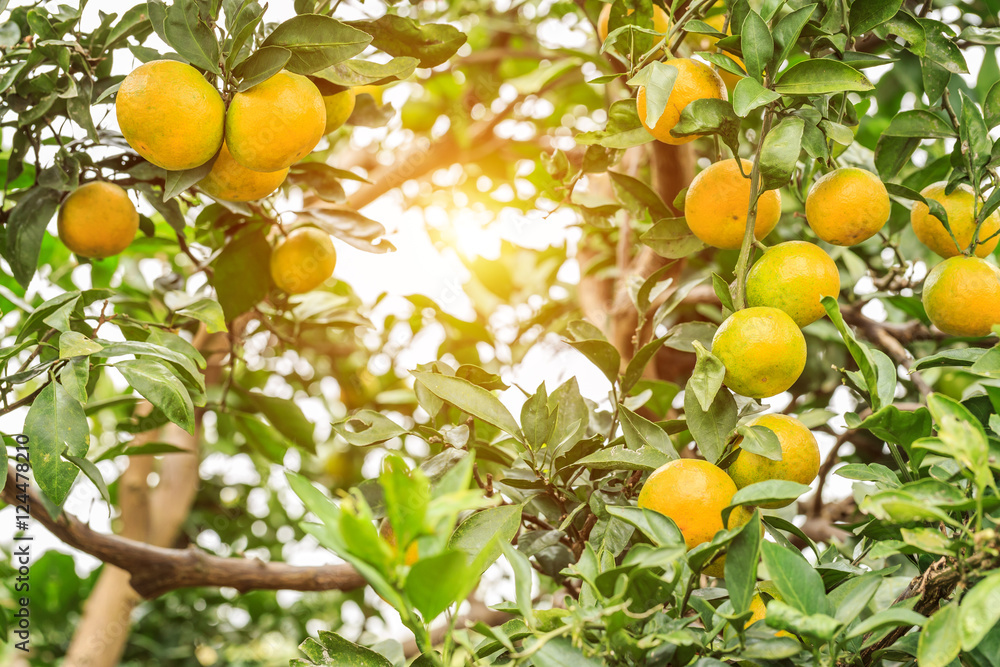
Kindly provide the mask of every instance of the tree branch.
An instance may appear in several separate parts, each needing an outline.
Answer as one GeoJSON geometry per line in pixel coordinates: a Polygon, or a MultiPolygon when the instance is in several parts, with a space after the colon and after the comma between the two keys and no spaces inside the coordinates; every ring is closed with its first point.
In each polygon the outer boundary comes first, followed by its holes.
{"type": "MultiPolygon", "coordinates": [[[[143,597],[152,598],[179,588],[202,587],[230,587],[242,592],[254,590],[291,590],[306,591],[353,590],[365,586],[365,579],[349,565],[335,565],[306,567],[241,558],[224,558],[211,555],[197,548],[171,549],[153,546],[127,538],[99,533],[64,512],[57,520],[46,512],[36,491],[32,488],[27,493],[33,518],[66,544],[128,572],[131,586],[143,597]]],[[[18,492],[13,468],[8,468],[6,486],[1,496],[5,503],[16,504],[18,492]]]]}

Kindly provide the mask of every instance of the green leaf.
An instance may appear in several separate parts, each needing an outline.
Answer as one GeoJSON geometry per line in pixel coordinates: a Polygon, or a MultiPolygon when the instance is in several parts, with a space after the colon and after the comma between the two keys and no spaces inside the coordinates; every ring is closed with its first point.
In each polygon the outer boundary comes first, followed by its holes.
{"type": "Polygon", "coordinates": [[[71,360],[59,371],[59,381],[64,386],[71,396],[82,403],[86,403],[88,399],[88,385],[90,373],[90,359],[79,357],[71,360]]]}
{"type": "Polygon", "coordinates": [[[784,547],[772,542],[763,542],[762,547],[762,556],[768,572],[781,595],[782,600],[804,614],[825,614],[830,611],[822,579],[819,574],[798,551],[784,547]]]}
{"type": "Polygon", "coordinates": [[[162,412],[172,421],[192,434],[194,427],[194,408],[188,391],[174,373],[161,363],[150,359],[139,358],[132,360],[122,360],[115,363],[115,368],[121,372],[130,386],[162,412]]]}
{"type": "Polygon", "coordinates": [[[743,526],[728,547],[724,570],[726,585],[735,612],[740,613],[748,610],[755,591],[757,579],[757,567],[760,553],[761,535],[761,523],[759,511],[755,511],[749,522],[743,526]]]}
{"type": "Polygon", "coordinates": [[[166,8],[166,14],[163,26],[164,40],[183,57],[195,66],[219,75],[220,48],[217,38],[207,22],[211,17],[201,17],[200,10],[203,5],[195,0],[177,0],[166,8]]]}
{"type": "Polygon", "coordinates": [[[661,219],[640,236],[639,240],[659,255],[669,259],[676,259],[686,257],[695,253],[704,248],[705,244],[692,234],[683,217],[661,219]]]}
{"type": "Polygon", "coordinates": [[[409,432],[381,413],[368,409],[359,411],[332,425],[334,431],[352,445],[362,447],[382,443],[405,434],[409,432]]]}
{"type": "Polygon", "coordinates": [[[165,202],[181,193],[203,180],[210,172],[215,162],[215,157],[205,163],[197,167],[191,169],[179,171],[167,171],[164,183],[162,201],[165,202]]]}
{"type": "Polygon", "coordinates": [[[41,187],[34,187],[22,196],[9,212],[6,227],[6,258],[10,264],[13,276],[22,287],[27,288],[35,272],[46,227],[56,212],[60,199],[60,193],[52,189],[41,187]]]}
{"type": "Polygon", "coordinates": [[[630,361],[625,372],[622,377],[621,382],[622,391],[626,394],[632,390],[641,379],[647,365],[663,345],[667,337],[661,337],[651,341],[643,346],[633,357],[630,361]]]}
{"type": "Polygon", "coordinates": [[[746,76],[738,81],[733,92],[732,108],[738,117],[746,118],[751,111],[780,99],[780,95],[764,87],[755,79],[746,76]]]}
{"type": "Polygon", "coordinates": [[[569,345],[581,353],[596,366],[613,385],[616,381],[621,363],[620,354],[614,346],[605,340],[582,340],[580,341],[567,341],[569,345]]]}
{"type": "Polygon", "coordinates": [[[418,58],[404,56],[394,58],[386,63],[360,59],[350,59],[316,72],[314,76],[339,86],[352,87],[367,85],[384,85],[391,82],[410,78],[419,63],[418,58]]]}
{"type": "Polygon", "coordinates": [[[50,382],[33,401],[25,418],[24,431],[29,440],[28,447],[36,482],[47,498],[57,505],[61,505],[66,498],[79,471],[77,466],[62,459],[63,453],[79,457],[85,457],[89,448],[90,438],[89,425],[82,404],[70,395],[61,384],[50,382]]]}
{"type": "Polygon", "coordinates": [[[654,61],[641,71],[639,75],[630,80],[629,84],[634,86],[640,76],[645,91],[646,105],[646,114],[645,125],[650,128],[655,126],[663,114],[678,74],[677,68],[670,64],[659,61],[654,61]]]}
{"type": "Polygon", "coordinates": [[[993,143],[989,136],[989,132],[982,115],[975,103],[965,92],[961,90],[962,107],[961,111],[959,135],[963,146],[967,146],[973,169],[977,171],[989,163],[993,143]]]}
{"type": "Polygon", "coordinates": [[[739,142],[740,120],[735,114],[731,105],[724,100],[712,98],[701,98],[689,103],[682,111],[679,121],[671,130],[671,134],[678,137],[695,135],[718,134],[725,144],[735,152],[739,150],[739,142]]]}
{"type": "Polygon", "coordinates": [[[458,601],[461,593],[471,588],[470,581],[474,583],[478,576],[467,564],[467,556],[463,551],[449,550],[436,555],[418,560],[411,568],[406,580],[404,590],[427,624],[458,601]]]}
{"type": "Polygon", "coordinates": [[[849,579],[827,595],[835,612],[835,618],[846,625],[854,621],[866,608],[877,592],[883,580],[882,576],[876,572],[849,579]]]}
{"type": "Polygon", "coordinates": [[[754,506],[797,499],[810,490],[809,486],[786,480],[773,479],[752,484],[738,490],[729,503],[731,508],[741,505],[754,506]]]}
{"type": "Polygon", "coordinates": [[[76,331],[66,331],[59,336],[59,359],[66,359],[79,356],[89,355],[103,349],[103,346],[90,339],[86,336],[76,331]]]}
{"type": "Polygon", "coordinates": [[[411,375],[425,386],[429,391],[463,411],[497,427],[518,439],[523,439],[519,426],[505,406],[490,392],[463,379],[429,372],[412,371],[411,375]]]}
{"type": "Polygon", "coordinates": [[[956,134],[955,130],[947,120],[932,112],[925,110],[909,110],[900,112],[894,116],[888,127],[883,131],[883,135],[903,137],[934,138],[954,138],[956,134]]]}
{"type": "Polygon", "coordinates": [[[419,58],[421,68],[431,68],[442,64],[452,57],[467,40],[467,36],[453,26],[445,23],[421,24],[412,19],[388,13],[377,19],[364,21],[354,21],[349,24],[372,36],[371,46],[393,56],[398,57],[405,56],[419,58]]]}
{"type": "Polygon", "coordinates": [[[327,631],[319,631],[318,640],[309,638],[300,644],[299,648],[309,659],[313,665],[320,665],[324,667],[393,667],[393,663],[375,651],[352,642],[335,633],[327,631]]]}
{"type": "Polygon", "coordinates": [[[809,4],[782,17],[776,24],[772,32],[775,47],[770,66],[772,72],[776,72],[780,66],[790,55],[803,29],[816,10],[817,4],[809,4]]]}
{"type": "MultiPolygon", "coordinates": [[[[575,647],[570,639],[563,637],[557,637],[546,642],[532,655],[532,664],[536,667],[566,667],[570,665],[574,667],[601,667],[607,663],[588,657],[575,647]]],[[[538,640],[534,639],[525,641],[525,646],[530,650],[538,640]]]]}
{"type": "Polygon", "coordinates": [[[506,542],[499,542],[501,550],[506,559],[514,572],[515,594],[517,608],[523,617],[525,622],[531,627],[535,626],[535,620],[531,595],[532,581],[532,570],[529,560],[512,545],[506,542]]]}
{"type": "Polygon", "coordinates": [[[705,458],[713,463],[718,461],[724,450],[730,434],[737,425],[737,405],[731,393],[727,390],[721,390],[717,394],[709,409],[703,410],[694,392],[685,392],[684,401],[684,410],[688,427],[700,451],[705,458]]]}
{"type": "Polygon", "coordinates": [[[917,661],[921,667],[946,667],[957,658],[961,650],[962,636],[958,604],[952,603],[939,608],[929,619],[920,634],[917,652],[917,661]]]}
{"type": "Polygon", "coordinates": [[[862,92],[871,90],[875,87],[864,75],[848,65],[831,59],[811,59],[797,63],[784,72],[777,81],[775,91],[783,95],[822,95],[847,92],[862,92]]]}
{"type": "Polygon", "coordinates": [[[541,383],[534,395],[528,398],[522,407],[521,414],[521,425],[527,444],[537,451],[542,445],[546,444],[555,426],[556,416],[548,410],[548,397],[545,385],[541,383]]]}
{"type": "Polygon", "coordinates": [[[76,466],[92,481],[106,503],[110,506],[112,502],[104,479],[98,468],[90,461],[83,457],[79,457],[68,454],[64,454],[64,458],[76,466]]]}
{"type": "Polygon", "coordinates": [[[783,187],[788,183],[795,168],[801,148],[802,138],[804,127],[804,119],[796,117],[785,117],[763,138],[760,160],[760,191],[774,190],[783,187]]]}
{"type": "Polygon", "coordinates": [[[763,73],[773,54],[774,47],[773,40],[768,25],[757,12],[751,9],[744,20],[741,32],[741,43],[744,61],[748,76],[763,83],[763,73]]]}
{"type": "Polygon", "coordinates": [[[628,506],[607,505],[605,509],[610,515],[628,523],[636,528],[641,532],[657,547],[679,546],[686,544],[683,535],[673,520],[658,512],[644,508],[628,506]]]}
{"type": "Polygon", "coordinates": [[[296,445],[308,452],[315,452],[315,443],[314,436],[315,426],[305,416],[302,410],[295,401],[278,397],[268,396],[260,392],[248,391],[234,384],[234,389],[258,411],[265,416],[274,428],[296,445]]]}
{"type": "Polygon", "coordinates": [[[673,215],[671,211],[656,192],[641,180],[609,169],[608,173],[619,197],[629,210],[634,212],[637,217],[643,217],[647,211],[653,221],[673,215]]]}
{"type": "Polygon", "coordinates": [[[737,432],[743,439],[739,444],[741,449],[777,461],[782,459],[781,445],[775,433],[770,429],[761,425],[742,425],[737,428],[737,432]]]}
{"type": "Polygon", "coordinates": [[[292,55],[286,66],[288,70],[300,74],[310,74],[329,67],[360,54],[373,39],[369,34],[327,16],[315,14],[302,14],[286,21],[277,26],[262,43],[261,47],[282,47],[290,51],[292,55]]]}
{"type": "Polygon", "coordinates": [[[659,450],[647,446],[641,447],[637,450],[620,445],[612,447],[605,447],[576,461],[575,464],[598,470],[637,470],[652,471],[674,459],[659,450]]]}
{"type": "Polygon", "coordinates": [[[961,631],[961,647],[963,651],[971,651],[977,647],[1000,620],[1000,605],[996,604],[1000,593],[1000,573],[995,572],[979,582],[963,596],[959,608],[959,612],[961,631]]]}
{"type": "Polygon", "coordinates": [[[209,298],[202,298],[176,311],[177,314],[192,318],[200,321],[206,324],[206,329],[207,333],[216,333],[228,331],[224,315],[221,306],[216,300],[209,298]]]}
{"type": "Polygon", "coordinates": [[[650,447],[663,453],[671,460],[677,458],[677,454],[668,434],[658,425],[638,415],[622,405],[619,410],[625,440],[629,449],[640,450],[644,447],[650,447]]]}
{"type": "Polygon", "coordinates": [[[263,233],[257,229],[239,234],[224,247],[214,265],[213,281],[226,321],[230,321],[252,308],[266,296],[271,286],[270,272],[266,270],[248,271],[249,266],[268,267],[270,263],[271,247],[263,233]]]}
{"type": "Polygon", "coordinates": [[[882,610],[863,620],[851,629],[845,638],[850,639],[863,636],[889,627],[910,626],[922,627],[927,622],[927,618],[915,611],[900,607],[890,607],[890,608],[882,610]]]}
{"type": "Polygon", "coordinates": [[[991,86],[985,98],[983,105],[985,121],[991,128],[1000,125],[1000,80],[991,86]]]}
{"type": "Polygon", "coordinates": [[[518,505],[506,505],[475,512],[461,523],[449,539],[448,548],[467,553],[470,566],[475,573],[480,574],[496,561],[502,553],[500,543],[509,543],[516,535],[521,521],[522,507],[518,505]]]}
{"type": "Polygon", "coordinates": [[[961,50],[954,42],[952,34],[948,25],[942,22],[926,18],[916,18],[924,31],[926,42],[926,55],[928,59],[938,64],[949,72],[956,74],[968,73],[968,68],[961,50]]]}
{"type": "Polygon", "coordinates": [[[708,411],[722,386],[726,370],[724,364],[696,340],[693,344],[697,357],[695,366],[686,386],[686,391],[693,391],[703,411],[708,411]]]}
{"type": "Polygon", "coordinates": [[[773,599],[767,606],[766,624],[771,627],[792,632],[809,638],[821,644],[829,642],[843,625],[835,619],[824,613],[808,614],[778,599],[773,599]]]}
{"type": "Polygon", "coordinates": [[[645,144],[655,139],[642,124],[638,117],[635,97],[613,102],[608,112],[608,120],[604,130],[591,132],[580,133],[575,138],[576,143],[583,145],[598,145],[612,149],[624,149],[645,144]]]}
{"type": "Polygon", "coordinates": [[[883,134],[879,138],[875,152],[875,165],[879,175],[885,183],[887,190],[891,184],[887,182],[895,176],[904,166],[908,165],[911,157],[920,144],[920,138],[905,137],[896,137],[883,134]]]}
{"type": "Polygon", "coordinates": [[[847,349],[858,365],[867,386],[873,411],[878,411],[882,406],[877,390],[878,384],[876,365],[869,348],[858,342],[844,321],[839,309],[839,304],[836,299],[828,296],[821,299],[827,313],[833,323],[840,333],[845,342],[847,349]]]}
{"type": "Polygon", "coordinates": [[[852,36],[857,36],[872,30],[876,27],[892,18],[899,10],[902,4],[902,0],[868,0],[861,2],[856,2],[851,6],[848,19],[852,36]]]}
{"type": "Polygon", "coordinates": [[[279,46],[263,46],[234,68],[233,73],[237,78],[241,79],[237,88],[237,92],[243,92],[264,81],[269,79],[283,69],[292,58],[292,51],[279,46]]]}

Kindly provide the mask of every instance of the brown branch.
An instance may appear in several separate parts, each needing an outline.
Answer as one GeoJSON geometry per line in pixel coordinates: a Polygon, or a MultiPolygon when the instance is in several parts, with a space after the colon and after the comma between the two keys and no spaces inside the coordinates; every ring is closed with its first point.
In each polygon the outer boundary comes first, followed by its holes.
{"type": "MultiPolygon", "coordinates": [[[[240,591],[285,589],[303,591],[352,590],[365,586],[365,580],[350,565],[336,565],[305,567],[240,558],[224,558],[211,555],[197,548],[171,549],[153,546],[131,539],[96,532],[85,524],[63,512],[57,520],[46,512],[36,491],[32,488],[28,492],[31,516],[66,544],[126,571],[131,575],[130,584],[142,597],[153,598],[175,589],[195,587],[230,587],[240,591]]],[[[14,468],[8,468],[7,483],[1,497],[5,502],[16,505],[18,493],[14,468]]]]}

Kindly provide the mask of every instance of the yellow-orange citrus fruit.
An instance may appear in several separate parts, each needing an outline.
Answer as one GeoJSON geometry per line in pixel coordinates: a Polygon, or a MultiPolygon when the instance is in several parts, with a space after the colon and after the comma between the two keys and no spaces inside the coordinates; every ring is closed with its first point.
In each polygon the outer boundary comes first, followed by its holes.
{"type": "MultiPolygon", "coordinates": [[[[726,523],[726,528],[731,530],[742,526],[749,522],[753,515],[754,508],[745,506],[738,506],[732,510],[726,523]]],[[[710,564],[703,568],[702,572],[706,575],[722,579],[725,575],[724,568],[725,570],[726,555],[722,554],[713,560],[710,564]]],[[[761,532],[763,538],[763,525],[761,525],[761,532]]]]}
{"type": "Polygon", "coordinates": [[[294,230],[278,243],[272,253],[270,261],[270,272],[275,284],[288,294],[299,294],[313,290],[331,277],[336,264],[336,253],[329,235],[321,230],[311,227],[301,227],[294,230]]]}
{"type": "Polygon", "coordinates": [[[348,119],[351,115],[355,107],[355,91],[351,88],[332,95],[323,96],[326,113],[326,122],[324,134],[328,134],[341,127],[348,119]]]}
{"type": "Polygon", "coordinates": [[[981,337],[989,334],[993,326],[1000,325],[1000,269],[983,259],[976,257],[957,256],[944,260],[932,269],[925,279],[922,298],[923,304],[929,318],[941,331],[958,336],[981,337]]]}
{"type": "Polygon", "coordinates": [[[879,232],[888,220],[890,213],[890,202],[886,188],[876,175],[866,170],[851,167],[836,169],[815,181],[808,194],[805,207],[808,224],[820,239],[834,245],[849,246],[861,243],[879,232]]]}
{"type": "MultiPolygon", "coordinates": [[[[683,40],[691,52],[702,51],[716,51],[737,63],[741,68],[745,68],[743,61],[736,56],[716,48],[719,38],[714,36],[694,33],[688,33],[683,40]]],[[[731,27],[725,25],[726,14],[722,13],[707,18],[703,21],[720,32],[726,27],[726,34],[731,35],[731,27]]],[[[719,67],[718,73],[728,89],[731,93],[737,83],[742,77],[719,67]]]]}
{"type": "Polygon", "coordinates": [[[356,98],[360,95],[365,94],[370,95],[377,105],[381,106],[383,102],[383,96],[384,86],[367,85],[359,86],[352,88],[356,98]]]}
{"type": "Polygon", "coordinates": [[[245,91],[234,94],[226,116],[226,142],[235,160],[252,171],[273,172],[288,167],[301,159],[313,149],[323,136],[326,124],[326,113],[323,98],[316,86],[306,77],[286,71],[282,71],[245,91]]]}
{"type": "Polygon", "coordinates": [[[790,241],[770,247],[754,265],[749,272],[746,284],[747,303],[751,306],[765,306],[779,308],[791,316],[798,326],[803,327],[825,316],[825,310],[821,302],[823,296],[837,297],[840,289],[839,272],[833,259],[818,245],[802,241],[790,241]]]}
{"type": "MultiPolygon", "coordinates": [[[[390,523],[387,519],[382,521],[379,531],[380,537],[388,543],[392,548],[394,552],[397,552],[397,543],[395,535],[390,523]]],[[[419,558],[419,551],[417,542],[413,541],[408,545],[404,558],[404,564],[411,567],[419,558]]]]}
{"type": "Polygon", "coordinates": [[[660,512],[674,521],[683,535],[688,549],[708,541],[723,527],[721,512],[730,502],[737,489],[731,478],[721,469],[705,460],[683,458],[665,464],[653,472],[641,488],[638,499],[638,506],[660,512]]]}
{"type": "Polygon", "coordinates": [[[226,109],[220,93],[191,65],[172,60],[159,60],[146,63],[133,70],[122,82],[116,96],[116,115],[121,132],[131,147],[146,160],[167,170],[185,170],[200,166],[216,154],[222,143],[226,109]]]}
{"type": "MultiPolygon", "coordinates": [[[[941,221],[930,213],[928,206],[921,202],[916,202],[911,211],[911,225],[916,236],[924,245],[943,258],[953,257],[962,254],[971,244],[976,226],[973,209],[974,193],[969,185],[961,184],[949,194],[945,194],[946,182],[938,182],[923,189],[920,194],[926,199],[935,200],[943,206],[947,214],[948,222],[955,239],[953,240],[941,221]]],[[[994,211],[984,222],[979,234],[979,239],[986,239],[1000,231],[1000,212],[994,211]]],[[[994,236],[987,242],[978,244],[975,253],[979,257],[987,257],[997,246],[1000,236],[994,236]]]]}
{"type": "Polygon", "coordinates": [[[790,388],[799,377],[804,369],[806,361],[806,344],[803,334],[792,318],[782,310],[769,307],[753,307],[735,312],[724,321],[714,336],[712,352],[726,367],[725,384],[737,394],[754,398],[767,398],[778,394],[790,388]]]}
{"type": "MultiPolygon", "coordinates": [[[[816,439],[808,428],[796,418],[782,414],[767,414],[756,418],[748,424],[763,426],[774,432],[780,444],[782,458],[778,461],[740,449],[737,457],[729,467],[728,472],[739,489],[758,482],[770,480],[792,481],[802,484],[809,484],[817,475],[820,463],[820,455],[816,439]]],[[[761,504],[760,508],[773,509],[787,506],[792,500],[761,504]]]]}
{"type": "Polygon", "coordinates": [[[96,259],[108,257],[119,253],[129,246],[135,236],[139,223],[139,215],[124,189],[112,183],[96,181],[81,186],[71,193],[62,204],[58,214],[57,224],[59,237],[70,250],[79,256],[96,259]]]}
{"type": "MultiPolygon", "coordinates": [[[[670,31],[671,23],[667,14],[659,5],[653,5],[653,29],[657,32],[665,35],[670,31]]],[[[597,28],[599,38],[602,43],[606,40],[609,34],[609,27],[612,5],[613,4],[609,3],[604,5],[599,15],[597,28]]],[[[635,10],[629,9],[626,14],[631,15],[635,10]]]]}
{"type": "MultiPolygon", "coordinates": [[[[707,244],[717,248],[736,249],[741,246],[746,226],[751,189],[750,180],[744,177],[735,159],[727,159],[713,164],[695,176],[686,192],[684,213],[688,226],[694,235],[707,244]]],[[[762,239],[775,228],[781,214],[781,198],[778,190],[769,190],[759,197],[754,232],[755,239],[762,239]]],[[[744,172],[749,173],[752,167],[751,163],[743,161],[744,172]]]]}
{"type": "Polygon", "coordinates": [[[254,201],[267,196],[276,190],[284,181],[288,172],[288,167],[271,173],[249,170],[234,159],[224,142],[210,172],[198,185],[206,193],[220,200],[235,202],[254,201]]]}
{"type": "Polygon", "coordinates": [[[647,124],[647,102],[645,85],[639,88],[637,96],[637,112],[641,123],[659,141],[674,145],[684,144],[694,140],[696,136],[678,137],[671,136],[671,131],[679,121],[683,110],[690,103],[698,99],[726,99],[726,89],[723,81],[713,69],[701,62],[684,58],[668,60],[667,64],[676,68],[678,72],[663,112],[653,127],[647,124]]]}
{"type": "Polygon", "coordinates": [[[763,620],[766,616],[766,605],[760,594],[755,594],[751,600],[749,607],[749,609],[752,613],[751,617],[746,622],[744,627],[747,628],[759,621],[763,620]]]}

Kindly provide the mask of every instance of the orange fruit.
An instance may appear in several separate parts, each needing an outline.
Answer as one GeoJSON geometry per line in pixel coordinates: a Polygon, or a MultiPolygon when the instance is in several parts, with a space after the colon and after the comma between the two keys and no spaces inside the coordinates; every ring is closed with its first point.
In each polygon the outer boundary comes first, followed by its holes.
{"type": "Polygon", "coordinates": [[[157,60],[140,65],[123,80],[116,95],[116,115],[121,132],[131,147],[146,160],[167,170],[187,170],[202,165],[217,153],[222,143],[226,109],[220,93],[191,65],[172,60],[157,60]]]}
{"type": "Polygon", "coordinates": [[[347,89],[332,95],[323,96],[323,100],[326,113],[326,124],[324,130],[324,134],[328,134],[340,128],[348,119],[351,115],[355,107],[356,98],[354,89],[347,89]]]}
{"type": "MultiPolygon", "coordinates": [[[[750,180],[744,177],[735,159],[726,159],[711,165],[696,175],[686,191],[684,213],[688,226],[694,235],[707,244],[717,248],[737,249],[741,246],[746,226],[750,196],[750,180]]],[[[762,239],[775,228],[781,214],[781,197],[777,190],[763,192],[759,198],[754,233],[755,239],[762,239]]],[[[751,162],[743,161],[743,167],[748,175],[752,167],[751,162]]]]}
{"type": "Polygon", "coordinates": [[[383,102],[383,98],[384,86],[366,85],[352,88],[356,99],[358,95],[366,94],[372,97],[377,106],[382,106],[383,102]]]}
{"type": "Polygon", "coordinates": [[[317,87],[306,77],[286,71],[282,71],[245,91],[234,94],[226,116],[226,142],[235,160],[248,169],[261,172],[275,172],[290,166],[312,151],[323,136],[326,125],[326,113],[323,98],[317,87]]]}
{"type": "Polygon", "coordinates": [[[278,243],[271,254],[270,263],[270,270],[273,281],[281,289],[289,294],[299,294],[313,290],[331,277],[336,264],[336,253],[329,234],[313,227],[301,227],[294,230],[278,243]]]}
{"type": "Polygon", "coordinates": [[[725,384],[737,394],[759,399],[774,396],[789,389],[799,377],[804,369],[806,361],[806,344],[803,334],[792,318],[782,310],[770,307],[752,307],[732,313],[718,329],[713,340],[712,353],[724,363],[726,369],[725,384]]]}
{"type": "MultiPolygon", "coordinates": [[[[754,508],[745,506],[738,506],[731,511],[726,524],[726,528],[731,530],[742,526],[749,522],[753,515],[754,508]]],[[[722,554],[714,559],[711,563],[704,567],[702,571],[706,575],[722,579],[725,575],[725,569],[726,555],[722,554]]],[[[764,528],[762,524],[761,531],[763,538],[764,528]]]]}
{"type": "Polygon", "coordinates": [[[688,549],[708,541],[723,527],[721,512],[730,502],[737,489],[731,478],[722,470],[708,461],[697,459],[677,459],[663,465],[652,473],[643,485],[638,496],[638,506],[656,511],[672,519],[677,525],[683,535],[688,549]]]}
{"type": "MultiPolygon", "coordinates": [[[[945,194],[946,182],[938,182],[924,188],[920,193],[925,199],[932,199],[942,204],[947,214],[949,226],[955,237],[954,241],[938,217],[930,214],[929,207],[921,202],[914,203],[911,213],[911,225],[916,236],[924,245],[943,258],[953,257],[964,253],[971,244],[976,226],[973,208],[974,192],[969,185],[962,183],[950,194],[945,194]]],[[[1000,212],[994,211],[985,221],[980,231],[979,239],[986,239],[1000,231],[1000,212]]],[[[975,253],[978,257],[987,257],[997,246],[1000,236],[995,236],[988,241],[977,246],[975,253]]]]}
{"type": "MultiPolygon", "coordinates": [[[[723,55],[737,63],[741,68],[745,68],[743,61],[735,55],[723,52],[715,47],[720,38],[710,35],[688,33],[683,40],[691,52],[702,51],[714,51],[723,55]]],[[[720,68],[716,70],[731,93],[737,82],[743,77],[720,68]]],[[[722,13],[703,19],[704,22],[721,32],[725,24],[726,14],[722,13]]],[[[731,26],[727,26],[726,35],[732,35],[731,26]]]]}
{"type": "MultiPolygon", "coordinates": [[[[740,489],[755,483],[774,479],[809,484],[817,476],[820,463],[820,455],[816,439],[808,428],[796,418],[782,414],[765,414],[751,421],[748,425],[752,426],[757,425],[766,427],[775,433],[780,444],[782,457],[779,461],[740,449],[737,457],[729,467],[727,472],[740,489]]],[[[761,508],[774,509],[786,506],[793,501],[788,501],[760,504],[761,508]]]]}
{"type": "Polygon", "coordinates": [[[989,335],[993,326],[1000,325],[1000,269],[983,259],[976,257],[957,256],[944,260],[932,269],[925,279],[922,298],[923,304],[929,318],[941,331],[958,336],[980,337],[989,335]]]}
{"type": "Polygon", "coordinates": [[[695,100],[710,98],[727,100],[725,84],[716,72],[710,67],[701,62],[685,58],[675,58],[666,63],[676,68],[678,72],[664,110],[653,127],[647,124],[646,86],[639,86],[637,97],[637,112],[641,123],[656,139],[664,143],[675,145],[684,144],[694,140],[696,136],[674,137],[670,131],[679,122],[683,109],[695,100]]]}
{"type": "Polygon", "coordinates": [[[838,297],[840,289],[840,275],[835,263],[829,255],[817,245],[802,241],[790,241],[770,247],[751,269],[746,282],[747,303],[751,306],[765,306],[779,308],[791,316],[798,326],[803,327],[823,317],[826,313],[820,300],[824,296],[838,297]]]}
{"type": "Polygon", "coordinates": [[[284,181],[288,172],[288,167],[271,173],[253,171],[236,162],[224,142],[210,172],[198,185],[203,191],[217,199],[233,202],[242,202],[258,200],[274,192],[284,181]]]}
{"type": "Polygon", "coordinates": [[[128,247],[134,238],[139,225],[139,216],[126,191],[118,185],[101,181],[95,181],[80,186],[67,197],[60,207],[57,222],[58,234],[63,243],[77,256],[98,259],[116,255],[128,247]]]}
{"type": "Polygon", "coordinates": [[[834,245],[849,246],[863,242],[878,233],[888,220],[890,213],[890,202],[886,188],[876,175],[866,170],[852,167],[837,169],[826,174],[814,182],[807,196],[805,210],[808,224],[820,239],[834,245]]]}
{"type": "MultiPolygon", "coordinates": [[[[664,35],[670,31],[671,23],[668,15],[659,5],[653,5],[653,29],[657,32],[664,35]]],[[[604,5],[599,15],[597,27],[599,38],[602,44],[607,38],[609,34],[609,24],[612,7],[611,2],[604,5]]],[[[631,15],[635,10],[629,9],[626,15],[631,15]]]]}

